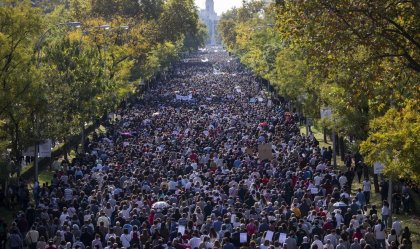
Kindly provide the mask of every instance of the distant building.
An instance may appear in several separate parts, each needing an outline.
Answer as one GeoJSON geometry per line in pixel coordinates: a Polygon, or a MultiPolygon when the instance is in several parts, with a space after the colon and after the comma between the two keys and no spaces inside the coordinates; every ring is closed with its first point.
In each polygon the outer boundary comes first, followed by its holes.
{"type": "Polygon", "coordinates": [[[217,25],[220,18],[217,14],[214,9],[214,1],[212,0],[206,0],[206,8],[201,10],[200,11],[199,15],[200,19],[204,22],[208,29],[209,38],[208,43],[210,45],[215,45],[218,43],[217,40],[217,25]]]}

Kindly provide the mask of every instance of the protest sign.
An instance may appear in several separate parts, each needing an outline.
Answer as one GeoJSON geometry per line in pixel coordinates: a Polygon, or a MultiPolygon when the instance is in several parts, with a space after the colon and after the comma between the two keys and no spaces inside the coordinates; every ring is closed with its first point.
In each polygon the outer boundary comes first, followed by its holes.
{"type": "Polygon", "coordinates": [[[260,161],[261,160],[269,160],[273,159],[272,146],[272,144],[260,144],[258,147],[258,151],[260,161]]]}
{"type": "Polygon", "coordinates": [[[274,232],[272,231],[266,231],[265,241],[266,240],[272,241],[274,234],[274,232]]]}

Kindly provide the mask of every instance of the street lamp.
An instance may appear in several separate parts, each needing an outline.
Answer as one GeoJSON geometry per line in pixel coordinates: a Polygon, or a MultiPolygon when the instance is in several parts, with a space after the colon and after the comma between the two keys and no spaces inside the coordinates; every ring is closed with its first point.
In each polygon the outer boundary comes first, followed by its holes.
{"type": "Polygon", "coordinates": [[[82,26],[80,22],[70,22],[63,24],[66,25],[70,27],[80,28],[82,26]]]}
{"type": "Polygon", "coordinates": [[[100,25],[95,28],[97,28],[107,30],[108,30],[112,27],[108,24],[103,24],[105,25],[100,25]]]}
{"type": "Polygon", "coordinates": [[[123,29],[126,30],[130,29],[129,28],[129,26],[127,25],[122,25],[117,28],[123,29]]]}
{"type": "Polygon", "coordinates": [[[79,22],[74,21],[74,22],[59,23],[48,29],[41,35],[36,44],[37,54],[37,65],[39,69],[40,64],[40,60],[41,46],[43,42],[44,42],[47,36],[53,28],[55,28],[61,26],[65,26],[73,28],[79,28],[83,25],[79,22]]]}

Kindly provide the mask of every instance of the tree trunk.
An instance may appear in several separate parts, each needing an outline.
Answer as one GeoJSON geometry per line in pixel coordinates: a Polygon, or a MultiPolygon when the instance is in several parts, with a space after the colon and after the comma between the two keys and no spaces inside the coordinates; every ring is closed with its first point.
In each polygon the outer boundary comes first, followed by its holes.
{"type": "Polygon", "coordinates": [[[68,161],[68,151],[69,153],[66,141],[66,138],[64,138],[63,141],[64,147],[63,145],[64,149],[64,160],[67,161],[68,161]]]}
{"type": "Polygon", "coordinates": [[[340,151],[341,149],[339,145],[339,138],[338,134],[335,134],[335,141],[336,145],[335,143],[336,149],[337,156],[338,154],[339,156],[341,152],[340,151]]]}
{"type": "Polygon", "coordinates": [[[85,142],[85,126],[83,120],[81,123],[81,153],[83,154],[85,150],[84,146],[85,142]]]}
{"type": "Polygon", "coordinates": [[[323,137],[324,143],[327,143],[327,132],[326,128],[323,128],[323,137]]]}
{"type": "Polygon", "coordinates": [[[374,183],[374,185],[375,193],[379,193],[379,186],[378,175],[376,174],[375,173],[373,177],[374,183]]]}
{"type": "Polygon", "coordinates": [[[345,160],[345,156],[346,152],[345,146],[344,137],[340,137],[339,140],[340,154],[342,162],[343,161],[345,160]]]}

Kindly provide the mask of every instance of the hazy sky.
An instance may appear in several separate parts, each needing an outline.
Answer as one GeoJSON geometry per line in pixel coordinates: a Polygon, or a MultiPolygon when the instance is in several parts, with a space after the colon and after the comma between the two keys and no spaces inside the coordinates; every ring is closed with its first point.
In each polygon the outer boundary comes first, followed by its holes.
{"type": "MultiPolygon", "coordinates": [[[[242,5],[242,0],[214,0],[215,9],[216,13],[217,13],[220,15],[227,10],[228,10],[234,7],[238,7],[242,5]]],[[[196,4],[199,8],[200,9],[204,9],[206,0],[195,0],[196,4]]]]}

